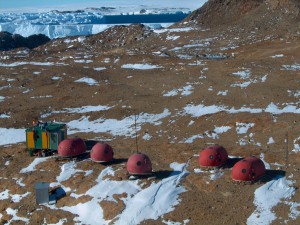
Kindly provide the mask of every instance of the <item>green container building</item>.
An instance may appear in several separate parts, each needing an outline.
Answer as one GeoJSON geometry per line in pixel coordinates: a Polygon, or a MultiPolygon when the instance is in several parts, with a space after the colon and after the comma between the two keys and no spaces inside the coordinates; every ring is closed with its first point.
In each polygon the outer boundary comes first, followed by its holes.
{"type": "Polygon", "coordinates": [[[26,143],[27,149],[32,151],[33,150],[57,150],[58,148],[59,143],[63,140],[67,138],[67,131],[66,124],[61,124],[52,122],[48,123],[41,123],[39,122],[34,126],[30,128],[26,129],[26,143]]]}

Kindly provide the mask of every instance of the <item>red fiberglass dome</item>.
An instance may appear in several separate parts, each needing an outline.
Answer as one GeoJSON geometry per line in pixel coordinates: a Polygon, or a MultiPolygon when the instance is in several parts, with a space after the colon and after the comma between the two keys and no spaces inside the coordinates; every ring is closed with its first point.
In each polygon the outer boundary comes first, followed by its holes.
{"type": "Polygon", "coordinates": [[[94,145],[91,150],[90,155],[91,160],[95,162],[108,162],[113,160],[113,156],[114,154],[113,150],[111,146],[105,143],[101,143],[99,142],[94,145]]]}
{"type": "Polygon", "coordinates": [[[81,154],[85,153],[85,152],[87,148],[84,141],[82,139],[78,138],[69,138],[71,139],[66,139],[61,142],[60,143],[58,147],[58,155],[62,157],[70,157],[77,156],[81,154]]]}
{"type": "Polygon", "coordinates": [[[147,175],[152,173],[152,164],[148,156],[142,153],[137,153],[132,155],[128,158],[127,165],[127,170],[129,174],[134,175],[147,175]]]}
{"type": "Polygon", "coordinates": [[[202,150],[199,156],[198,161],[199,165],[202,167],[217,167],[221,166],[226,163],[226,162],[228,159],[228,155],[226,150],[222,146],[216,145],[212,145],[214,146],[209,146],[202,150]]]}
{"type": "Polygon", "coordinates": [[[232,179],[238,181],[253,181],[261,177],[265,172],[266,171],[264,163],[258,158],[254,156],[252,156],[241,160],[235,164],[233,168],[232,169],[232,179]]]}

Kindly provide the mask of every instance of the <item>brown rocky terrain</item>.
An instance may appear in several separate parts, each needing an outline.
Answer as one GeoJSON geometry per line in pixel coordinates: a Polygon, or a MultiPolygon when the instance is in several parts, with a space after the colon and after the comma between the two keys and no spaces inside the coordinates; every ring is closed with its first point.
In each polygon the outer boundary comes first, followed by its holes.
{"type": "MultiPolygon", "coordinates": [[[[22,48],[0,52],[1,65],[0,80],[0,115],[9,115],[0,119],[0,128],[28,128],[34,116],[46,121],[69,122],[87,117],[90,122],[100,118],[118,120],[143,113],[160,114],[167,109],[169,114],[157,124],[143,123],[138,131],[138,148],[152,159],[153,169],[158,175],[152,182],[158,182],[171,172],[170,162],[188,163],[187,170],[191,173],[180,182],[188,190],[180,195],[180,203],[170,212],[155,220],[145,220],[142,224],[164,224],[169,221],[195,225],[244,224],[256,208],[253,202],[255,190],[281,174],[292,180],[295,193],[288,202],[300,203],[299,185],[300,179],[299,145],[300,141],[299,85],[300,81],[300,40],[299,15],[300,3],[296,0],[259,0],[255,1],[233,0],[211,0],[185,20],[163,31],[155,32],[142,25],[116,26],[98,34],[85,37],[71,37],[53,40],[32,50],[22,48]],[[220,170],[225,174],[219,179],[211,180],[208,172],[198,173],[197,157],[202,148],[211,144],[219,144],[225,147],[230,155],[242,157],[253,155],[263,158],[271,167],[262,179],[251,184],[236,183],[231,180],[231,165],[220,170]],[[111,106],[109,110],[84,113],[68,113],[62,109],[77,108],[88,105],[100,105],[111,106]],[[123,67],[129,64],[156,65],[160,68],[144,70],[123,67]],[[93,78],[97,85],[74,82],[83,77],[93,78]],[[254,124],[244,133],[238,132],[241,124],[254,124]],[[230,127],[227,132],[217,133],[216,128],[225,126],[230,127]],[[218,106],[219,110],[211,112],[202,106],[218,106]],[[151,136],[150,140],[141,138],[146,134],[151,136]],[[273,103],[276,110],[270,110],[273,103]]],[[[7,189],[16,194],[34,193],[33,183],[37,181],[55,182],[64,161],[56,161],[53,157],[38,165],[35,172],[20,173],[21,169],[26,167],[35,159],[29,156],[24,142],[0,147],[0,170],[1,192],[7,189]],[[22,178],[23,187],[16,182],[22,178]]],[[[6,212],[7,208],[18,209],[18,216],[28,218],[30,224],[58,223],[60,219],[66,219],[64,224],[74,224],[75,215],[69,212],[35,204],[35,195],[31,194],[16,203],[11,199],[0,200],[1,221],[3,225],[13,217],[6,212]]],[[[110,165],[117,172],[111,179],[126,180],[125,160],[136,150],[135,136],[116,135],[111,132],[91,132],[81,131],[68,136],[79,136],[87,140],[106,140],[114,149],[116,159],[124,159],[110,165]]],[[[83,161],[77,164],[77,169],[97,171],[87,176],[79,172],[62,184],[76,191],[78,195],[83,194],[94,185],[99,172],[105,169],[106,165],[83,161]]],[[[300,217],[292,218],[290,214],[290,205],[283,201],[272,209],[277,218],[270,224],[299,224],[300,217]]],[[[125,207],[121,200],[125,195],[114,195],[115,201],[102,201],[105,219],[114,219],[125,207]]],[[[59,208],[89,201],[90,197],[86,194],[77,199],[68,194],[55,204],[59,208]]],[[[151,180],[144,179],[145,187],[150,185],[151,180]]],[[[10,224],[25,224],[19,220],[10,224]]]]}

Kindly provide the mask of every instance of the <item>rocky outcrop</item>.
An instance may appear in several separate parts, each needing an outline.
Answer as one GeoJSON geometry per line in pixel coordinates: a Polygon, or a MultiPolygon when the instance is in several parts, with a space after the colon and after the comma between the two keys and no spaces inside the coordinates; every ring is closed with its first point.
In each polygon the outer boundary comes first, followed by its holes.
{"type": "Polygon", "coordinates": [[[115,26],[97,34],[90,36],[87,41],[90,45],[94,45],[101,46],[101,48],[109,49],[113,48],[120,47],[140,41],[145,39],[151,35],[153,33],[150,28],[142,24],[133,24],[128,26],[122,25],[115,26]]]}
{"type": "Polygon", "coordinates": [[[13,35],[8,32],[0,32],[0,50],[7,50],[15,48],[15,42],[12,37],[12,36],[13,35]]]}
{"type": "Polygon", "coordinates": [[[34,35],[32,35],[26,38],[21,35],[17,34],[13,34],[3,31],[5,32],[0,32],[0,49],[1,51],[5,51],[10,50],[16,48],[25,47],[31,49],[35,48],[48,42],[49,40],[50,42],[50,38],[42,34],[34,35]]]}
{"type": "Polygon", "coordinates": [[[50,41],[50,40],[51,39],[46,36],[42,34],[36,34],[32,35],[28,37],[27,37],[26,41],[27,45],[28,48],[32,49],[44,44],[50,41]]]}

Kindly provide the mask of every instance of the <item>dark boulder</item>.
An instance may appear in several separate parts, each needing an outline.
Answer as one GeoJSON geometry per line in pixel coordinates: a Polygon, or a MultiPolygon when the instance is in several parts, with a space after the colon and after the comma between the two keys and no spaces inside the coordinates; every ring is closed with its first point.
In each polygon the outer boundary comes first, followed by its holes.
{"type": "Polygon", "coordinates": [[[10,50],[15,48],[26,47],[30,49],[32,49],[44,44],[50,41],[50,38],[42,34],[38,34],[32,35],[26,38],[19,34],[12,34],[8,32],[4,31],[2,32],[0,32],[0,51],[5,51],[10,50]]]}
{"type": "Polygon", "coordinates": [[[27,47],[26,38],[25,39],[22,35],[18,34],[13,34],[12,37],[13,41],[14,39],[15,44],[15,48],[23,47],[27,47]]]}
{"type": "Polygon", "coordinates": [[[4,31],[5,32],[0,32],[0,50],[9,50],[15,48],[15,42],[12,37],[12,34],[8,32],[4,31]]]}
{"type": "Polygon", "coordinates": [[[36,34],[32,35],[26,38],[27,47],[31,49],[35,48],[41,45],[45,44],[50,41],[50,38],[45,35],[41,34],[36,34]]]}

